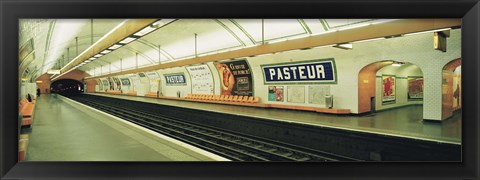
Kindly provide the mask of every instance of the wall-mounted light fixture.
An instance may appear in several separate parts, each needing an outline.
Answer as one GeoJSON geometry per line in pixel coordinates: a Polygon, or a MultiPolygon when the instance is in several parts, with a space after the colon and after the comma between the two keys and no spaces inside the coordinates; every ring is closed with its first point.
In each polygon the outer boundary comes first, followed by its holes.
{"type": "Polygon", "coordinates": [[[403,65],[406,63],[402,62],[394,61],[392,64],[392,66],[398,67],[403,65]]]}
{"type": "Polygon", "coordinates": [[[339,49],[349,50],[353,49],[353,45],[350,43],[340,43],[342,44],[338,44],[332,47],[341,48],[339,49]]]}

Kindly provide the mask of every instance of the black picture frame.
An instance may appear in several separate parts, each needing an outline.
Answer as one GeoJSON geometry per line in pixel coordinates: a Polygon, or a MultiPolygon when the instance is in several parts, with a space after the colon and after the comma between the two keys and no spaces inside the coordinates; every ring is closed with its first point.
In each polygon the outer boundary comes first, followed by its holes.
{"type": "Polygon", "coordinates": [[[0,134],[0,179],[100,179],[144,179],[148,178],[161,179],[437,179],[479,179],[479,144],[479,88],[479,27],[480,5],[477,0],[358,0],[315,1],[311,0],[296,1],[262,0],[257,1],[213,0],[195,1],[191,0],[161,1],[142,0],[142,1],[80,0],[0,0],[0,7],[0,51],[1,55],[0,68],[0,113],[1,117],[0,134]],[[169,18],[462,18],[462,71],[463,87],[462,154],[462,163],[440,162],[415,162],[401,163],[379,162],[301,163],[285,163],[235,162],[231,163],[221,162],[76,162],[17,162],[18,156],[17,102],[18,92],[18,18],[154,18],[156,17],[169,18]]]}

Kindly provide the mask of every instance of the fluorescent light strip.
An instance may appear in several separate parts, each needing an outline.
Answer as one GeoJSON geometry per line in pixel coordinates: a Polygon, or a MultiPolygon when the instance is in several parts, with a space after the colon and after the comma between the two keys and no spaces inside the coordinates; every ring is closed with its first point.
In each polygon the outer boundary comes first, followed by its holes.
{"type": "Polygon", "coordinates": [[[98,58],[104,55],[102,55],[102,54],[98,54],[93,57],[98,58]]]}
{"type": "MultiPolygon", "coordinates": [[[[129,19],[125,20],[120,23],[106,34],[103,36],[93,44],[89,47],[95,46],[101,42],[101,41],[109,36],[124,24],[128,21],[128,20],[129,19]]],[[[81,56],[87,52],[88,51],[84,51],[76,57],[73,59],[75,59],[80,56],[81,56]]],[[[60,69],[63,70],[65,66],[66,67],[70,65],[74,61],[70,61],[69,63],[60,69]]]]}
{"type": "Polygon", "coordinates": [[[128,37],[123,40],[118,43],[125,44],[126,44],[131,42],[137,39],[132,37],[128,37]]]}
{"type": "Polygon", "coordinates": [[[113,45],[107,49],[114,50],[119,48],[123,45],[118,44],[114,44],[116,45],[113,45]]]}
{"type": "Polygon", "coordinates": [[[96,59],[95,57],[92,57],[88,59],[88,60],[92,61],[96,59]]]}
{"type": "Polygon", "coordinates": [[[136,36],[143,36],[155,30],[156,30],[156,28],[149,26],[148,26],[143,29],[134,34],[136,36]]]}
{"type": "Polygon", "coordinates": [[[109,50],[105,50],[99,53],[103,54],[107,54],[113,51],[109,50]]]}

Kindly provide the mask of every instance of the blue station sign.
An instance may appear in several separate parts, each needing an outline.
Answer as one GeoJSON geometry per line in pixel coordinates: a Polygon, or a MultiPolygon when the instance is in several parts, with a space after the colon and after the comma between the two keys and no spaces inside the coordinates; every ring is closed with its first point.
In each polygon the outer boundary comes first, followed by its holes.
{"type": "Polygon", "coordinates": [[[334,59],[330,59],[307,61],[290,63],[278,64],[262,65],[262,68],[264,76],[265,84],[283,83],[323,83],[336,84],[336,71],[334,59]]]}

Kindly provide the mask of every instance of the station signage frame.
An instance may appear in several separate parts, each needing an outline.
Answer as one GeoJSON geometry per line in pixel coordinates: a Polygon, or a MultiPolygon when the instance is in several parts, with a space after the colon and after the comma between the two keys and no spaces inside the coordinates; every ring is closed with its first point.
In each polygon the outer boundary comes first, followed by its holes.
{"type": "Polygon", "coordinates": [[[187,82],[185,74],[182,72],[177,73],[163,74],[163,75],[165,78],[165,82],[167,86],[186,86],[187,84],[187,82]],[[174,82],[174,79],[179,79],[176,77],[183,77],[180,79],[183,79],[183,82],[174,82]]]}
{"type": "Polygon", "coordinates": [[[324,59],[309,60],[292,62],[269,64],[261,65],[261,70],[264,78],[263,79],[265,85],[276,84],[336,84],[338,83],[336,66],[334,58],[328,58],[324,59]],[[289,72],[293,71],[293,73],[289,72]]]}

